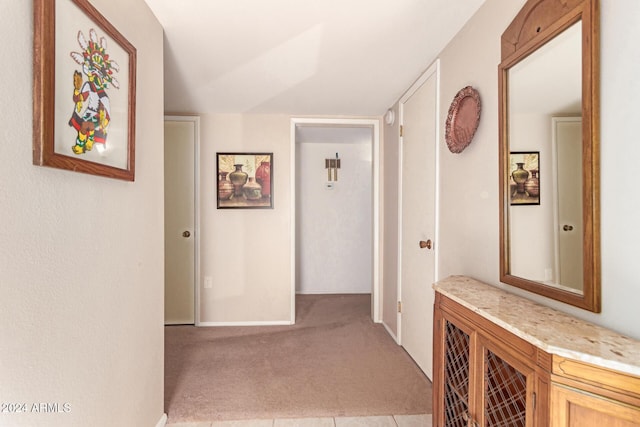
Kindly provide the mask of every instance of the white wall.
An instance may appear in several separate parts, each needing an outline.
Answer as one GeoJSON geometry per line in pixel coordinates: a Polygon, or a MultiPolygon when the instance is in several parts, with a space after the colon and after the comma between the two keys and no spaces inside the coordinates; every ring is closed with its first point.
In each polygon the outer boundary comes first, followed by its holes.
{"type": "Polygon", "coordinates": [[[383,129],[384,136],[382,150],[382,168],[384,172],[382,178],[384,216],[382,222],[383,233],[382,246],[383,260],[382,287],[382,321],[391,334],[397,336],[398,266],[398,247],[399,243],[398,228],[398,215],[399,157],[399,112],[397,103],[392,107],[396,120],[390,125],[385,122],[383,129]]]}
{"type": "Polygon", "coordinates": [[[509,207],[509,216],[511,240],[510,249],[510,266],[512,274],[518,276],[538,281],[551,280],[552,278],[545,279],[545,270],[555,271],[554,218],[554,204],[551,137],[552,133],[551,116],[543,114],[512,114],[510,118],[510,151],[539,151],[540,205],[514,205],[509,207]]]}
{"type": "Polygon", "coordinates": [[[440,247],[439,270],[440,278],[453,274],[465,274],[492,283],[497,283],[499,278],[498,207],[498,66],[500,59],[500,36],[522,5],[525,0],[487,0],[441,54],[441,123],[445,122],[450,104],[458,90],[468,85],[475,87],[479,92],[482,103],[482,115],[479,127],[471,144],[461,154],[452,154],[447,147],[442,133],[439,146],[440,154],[440,247]]]}
{"type": "Polygon", "coordinates": [[[372,163],[373,137],[371,128],[355,127],[298,126],[296,133],[296,216],[297,228],[296,271],[298,278],[296,282],[297,292],[304,294],[333,293],[372,293],[372,176],[372,163]],[[328,177],[324,159],[334,158],[337,152],[341,160],[341,167],[338,171],[338,180],[331,183],[331,187],[327,187],[328,177]]]}
{"type": "Polygon", "coordinates": [[[200,282],[200,321],[204,324],[233,324],[250,322],[283,323],[289,322],[291,318],[291,207],[290,182],[291,178],[290,117],[285,115],[206,114],[201,116],[200,202],[201,206],[201,278],[212,277],[214,287],[205,290],[200,282]],[[216,152],[236,152],[273,152],[273,162],[271,170],[273,178],[272,196],[274,209],[216,209],[217,184],[216,169],[216,152]]]}
{"type": "Polygon", "coordinates": [[[483,105],[481,123],[472,144],[460,155],[451,154],[440,140],[441,182],[440,278],[455,274],[466,274],[582,318],[640,339],[640,315],[637,309],[637,301],[640,295],[640,274],[637,269],[637,243],[640,239],[640,229],[637,225],[640,202],[635,175],[636,161],[640,156],[636,125],[640,108],[632,102],[640,96],[640,82],[637,78],[640,67],[640,57],[635,54],[640,33],[637,21],[640,11],[640,3],[635,0],[601,0],[601,192],[602,314],[594,314],[534,295],[499,283],[498,164],[498,93],[497,66],[500,61],[500,36],[525,0],[488,0],[441,54],[441,122],[445,122],[449,104],[458,90],[470,84],[479,89],[483,105]]]}
{"type": "Polygon", "coordinates": [[[143,0],[93,0],[93,4],[120,30],[138,50],[136,158],[136,181],[132,183],[32,165],[32,60],[33,22],[31,1],[0,1],[0,55],[4,60],[0,89],[0,130],[0,300],[0,402],[26,403],[30,412],[33,403],[69,403],[70,413],[52,413],[0,414],[0,426],[155,426],[163,413],[163,162],[162,29],[143,0]]]}
{"type": "Polygon", "coordinates": [[[637,307],[637,302],[640,297],[640,272],[638,268],[638,243],[640,239],[640,228],[637,223],[640,210],[640,199],[635,172],[637,161],[640,157],[640,146],[638,142],[637,119],[640,114],[640,107],[633,101],[640,96],[640,56],[632,53],[638,50],[637,41],[640,37],[640,28],[637,24],[640,16],[640,2],[633,0],[602,0],[601,9],[602,23],[601,44],[601,218],[602,284],[602,315],[589,315],[590,319],[640,340],[640,312],[637,307]]]}
{"type": "MultiPolygon", "coordinates": [[[[201,178],[201,273],[202,283],[207,276],[212,277],[213,287],[206,290],[200,282],[200,324],[206,325],[257,324],[278,324],[291,322],[293,301],[292,266],[293,245],[292,234],[292,190],[291,116],[284,115],[230,114],[203,114],[201,118],[201,157],[200,162],[201,178]],[[272,169],[274,183],[273,196],[274,209],[217,209],[215,165],[216,152],[234,152],[273,152],[274,157],[272,169]]],[[[350,119],[372,119],[363,117],[351,117],[350,119]]],[[[332,118],[337,120],[347,118],[337,116],[332,118]]]]}

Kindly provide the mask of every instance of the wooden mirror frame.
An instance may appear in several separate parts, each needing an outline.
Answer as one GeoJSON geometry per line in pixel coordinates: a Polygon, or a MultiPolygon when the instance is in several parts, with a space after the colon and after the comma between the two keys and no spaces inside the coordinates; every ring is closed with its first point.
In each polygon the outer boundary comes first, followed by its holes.
{"type": "Polygon", "coordinates": [[[599,153],[599,67],[599,0],[528,0],[501,37],[501,62],[499,66],[499,134],[500,230],[500,281],[555,300],[594,312],[601,312],[600,270],[599,153]],[[509,175],[508,70],[572,25],[582,20],[582,149],[583,235],[583,291],[582,295],[510,274],[509,203],[508,197],[509,175]]]}

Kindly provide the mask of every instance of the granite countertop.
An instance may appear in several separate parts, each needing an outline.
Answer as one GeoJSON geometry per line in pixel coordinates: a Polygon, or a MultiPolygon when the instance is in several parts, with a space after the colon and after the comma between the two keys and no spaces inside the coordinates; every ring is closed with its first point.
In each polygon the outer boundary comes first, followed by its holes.
{"type": "Polygon", "coordinates": [[[605,328],[576,318],[570,315],[507,292],[498,288],[465,276],[451,276],[434,284],[433,288],[437,291],[534,345],[551,354],[589,363],[640,377],[640,341],[624,336],[605,328]]]}

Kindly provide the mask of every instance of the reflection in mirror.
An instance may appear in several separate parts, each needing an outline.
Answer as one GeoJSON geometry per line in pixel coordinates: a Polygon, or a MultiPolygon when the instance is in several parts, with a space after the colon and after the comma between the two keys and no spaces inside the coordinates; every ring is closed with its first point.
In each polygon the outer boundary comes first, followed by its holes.
{"type": "Polygon", "coordinates": [[[552,134],[553,176],[554,224],[553,228],[555,264],[554,283],[558,286],[563,286],[568,290],[574,290],[581,294],[583,290],[583,237],[582,202],[582,121],[580,117],[553,117],[552,134]]]}
{"type": "Polygon", "coordinates": [[[582,89],[581,23],[579,21],[508,70],[508,84],[509,150],[514,154],[510,156],[508,225],[510,244],[510,270],[512,275],[564,289],[571,292],[582,293],[582,167],[582,133],[581,129],[582,89]],[[514,178],[524,173],[512,173],[519,168],[527,172],[519,188],[514,178]]]}

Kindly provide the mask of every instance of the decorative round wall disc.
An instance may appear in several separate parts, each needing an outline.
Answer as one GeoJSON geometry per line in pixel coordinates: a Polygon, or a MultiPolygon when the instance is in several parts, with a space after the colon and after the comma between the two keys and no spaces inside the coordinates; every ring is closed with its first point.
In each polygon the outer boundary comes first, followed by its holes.
{"type": "Polygon", "coordinates": [[[466,86],[457,93],[452,102],[449,109],[445,127],[445,139],[449,150],[453,153],[460,153],[470,144],[478,127],[481,113],[481,103],[478,91],[470,86],[466,86]]]}

